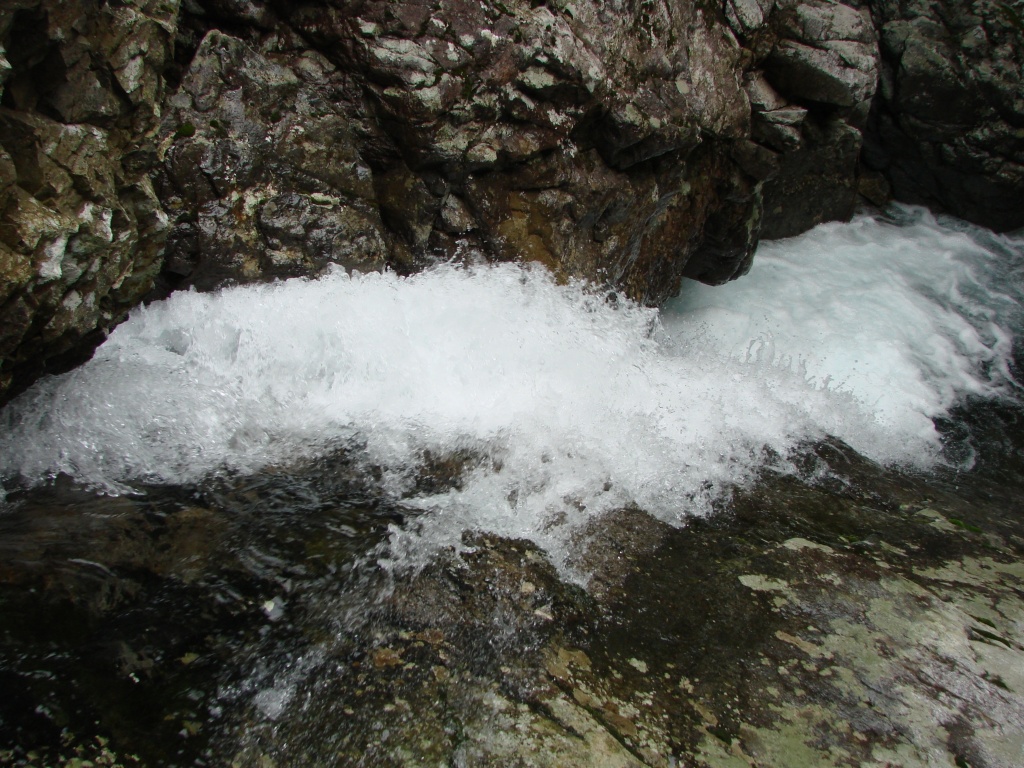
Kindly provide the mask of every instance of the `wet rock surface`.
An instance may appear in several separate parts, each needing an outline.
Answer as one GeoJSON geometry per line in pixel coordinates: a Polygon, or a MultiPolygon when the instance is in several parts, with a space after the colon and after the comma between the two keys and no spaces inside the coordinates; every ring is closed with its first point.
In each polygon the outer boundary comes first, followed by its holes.
{"type": "MultiPolygon", "coordinates": [[[[1024,713],[1021,489],[977,477],[920,478],[878,468],[837,444],[808,448],[797,475],[765,476],[749,491],[738,491],[717,513],[676,530],[633,508],[605,517],[580,533],[574,569],[589,576],[586,589],[563,578],[533,543],[466,532],[462,553],[442,552],[421,572],[389,574],[376,565],[388,527],[410,517],[374,498],[372,473],[357,471],[341,455],[191,491],[153,491],[147,499],[109,499],[57,488],[15,500],[3,518],[4,564],[0,580],[5,620],[0,665],[7,693],[0,719],[4,759],[15,765],[59,764],[72,758],[145,765],[450,765],[751,766],[868,764],[1006,766],[1019,764],[1024,713]]],[[[424,470],[424,489],[452,482],[460,462],[439,462],[424,470]]]]}
{"type": "Polygon", "coordinates": [[[731,0],[723,6],[696,2],[418,2],[133,2],[24,0],[0,12],[0,355],[0,390],[7,399],[40,375],[74,366],[138,301],[177,289],[321,274],[325,269],[414,271],[441,260],[539,260],[563,279],[582,278],[651,305],[676,294],[683,277],[718,284],[745,274],[759,238],[793,236],[823,221],[849,218],[862,201],[883,206],[891,196],[930,205],[999,229],[1022,226],[1021,25],[1018,5],[990,0],[951,5],[731,0]]]}
{"type": "Polygon", "coordinates": [[[162,247],[170,225],[147,174],[155,163],[158,124],[164,91],[162,72],[173,48],[178,5],[176,1],[112,5],[88,2],[9,2],[0,12],[0,359],[0,402],[44,373],[64,371],[86,358],[103,337],[150,290],[161,265],[162,247]]]}
{"type": "Polygon", "coordinates": [[[761,237],[773,238],[794,236],[823,221],[849,219],[860,202],[858,183],[860,173],[859,162],[866,116],[877,87],[879,56],[876,34],[866,9],[831,2],[777,3],[765,30],[756,32],[752,49],[769,52],[763,62],[763,77],[747,77],[754,118],[752,138],[777,154],[776,171],[765,181],[764,196],[765,214],[761,237]]]}
{"type": "Polygon", "coordinates": [[[324,57],[312,51],[299,52],[284,62],[263,55],[243,40],[214,30],[203,37],[177,92],[169,101],[163,129],[169,136],[159,189],[175,220],[162,275],[169,289],[187,284],[204,290],[235,282],[318,274],[330,263],[367,272],[384,268],[388,250],[370,172],[355,144],[353,121],[345,115],[342,103],[346,78],[324,57]]]}
{"type": "Polygon", "coordinates": [[[228,6],[189,11],[183,27],[198,39],[164,123],[164,131],[177,137],[167,152],[163,192],[176,216],[165,274],[168,284],[208,287],[230,280],[315,273],[328,262],[359,269],[414,269],[438,259],[478,257],[541,261],[562,277],[584,277],[653,304],[675,293],[684,270],[713,281],[725,281],[746,269],[757,235],[757,182],[731,160],[728,147],[748,130],[749,110],[740,83],[740,48],[730,32],[695,4],[610,7],[606,4],[470,3],[446,0],[435,4],[359,3],[322,8],[251,4],[242,9],[228,6]]]}
{"type": "MultiPolygon", "coordinates": [[[[849,218],[858,204],[862,131],[878,76],[878,38],[867,10],[825,2],[730,5],[725,12],[698,4],[478,3],[449,0],[431,4],[346,3],[322,9],[256,3],[189,6],[180,23],[181,88],[170,100],[162,131],[173,136],[160,188],[176,217],[164,276],[165,286],[211,287],[225,281],[313,273],[329,262],[351,268],[413,270],[438,259],[477,258],[539,260],[561,277],[582,277],[646,303],[659,303],[676,292],[683,276],[717,284],[744,274],[759,236],[794,235],[824,220],[849,218]],[[261,224],[261,209],[277,194],[289,200],[271,212],[287,238],[261,224]],[[326,233],[314,230],[308,209],[333,222],[326,233]],[[356,243],[344,254],[330,243],[356,243]]],[[[888,199],[884,186],[874,201],[888,199]]]]}

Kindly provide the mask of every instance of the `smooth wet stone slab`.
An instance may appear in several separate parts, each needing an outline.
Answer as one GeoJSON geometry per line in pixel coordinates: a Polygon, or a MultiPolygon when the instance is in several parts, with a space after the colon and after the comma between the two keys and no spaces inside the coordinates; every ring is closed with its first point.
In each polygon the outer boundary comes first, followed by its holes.
{"type": "Polygon", "coordinates": [[[143,500],[79,498],[73,503],[29,501],[3,518],[5,555],[0,591],[5,618],[0,672],[10,693],[0,713],[5,760],[16,765],[65,764],[71,757],[108,765],[571,766],[1020,766],[1024,731],[1024,520],[1019,489],[975,478],[938,482],[881,470],[839,446],[821,445],[803,457],[802,476],[768,476],[722,505],[720,512],[676,530],[635,509],[617,512],[580,533],[574,569],[590,575],[588,589],[567,581],[532,542],[468,533],[463,554],[443,553],[419,573],[389,576],[374,563],[374,549],[400,514],[372,503],[360,481],[330,463],[230,482],[192,497],[143,500]]]}

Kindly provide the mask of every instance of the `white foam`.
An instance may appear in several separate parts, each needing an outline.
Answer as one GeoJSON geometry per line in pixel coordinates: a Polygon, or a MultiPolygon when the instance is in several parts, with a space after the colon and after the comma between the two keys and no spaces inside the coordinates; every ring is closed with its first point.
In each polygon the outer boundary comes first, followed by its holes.
{"type": "Polygon", "coordinates": [[[750,277],[715,289],[690,282],[666,314],[669,329],[681,334],[698,323],[715,346],[739,359],[757,359],[802,372],[815,386],[850,394],[876,421],[881,430],[838,432],[857,450],[877,460],[927,464],[938,438],[932,419],[941,416],[966,395],[999,396],[1013,386],[1009,369],[1014,333],[1020,326],[1024,260],[1024,240],[1000,237],[951,221],[942,224],[921,208],[898,208],[899,223],[861,217],[848,224],[828,223],[801,237],[761,245],[750,277]],[[898,443],[905,437],[912,440],[904,449],[898,443]]]}
{"type": "Polygon", "coordinates": [[[801,441],[835,434],[872,459],[928,466],[941,447],[931,421],[967,393],[991,394],[1004,384],[1011,334],[1004,321],[1018,297],[991,293],[992,252],[918,212],[917,222],[901,228],[865,219],[762,247],[750,276],[722,289],[691,286],[662,313],[621,302],[613,306],[581,285],[557,286],[543,270],[506,265],[468,269],[441,267],[416,276],[332,274],[321,279],[236,288],[213,294],[182,293],[134,313],[87,364],[65,376],[45,380],[5,410],[0,447],[0,475],[40,482],[62,473],[115,493],[140,482],[191,483],[215,471],[247,472],[345,444],[358,445],[366,462],[386,467],[385,492],[401,499],[411,493],[411,474],[425,450],[442,453],[467,448],[485,457],[458,491],[404,500],[427,513],[392,536],[394,557],[415,559],[434,545],[454,543],[466,527],[531,538],[564,561],[569,531],[592,515],[632,502],[673,523],[702,512],[718,490],[749,478],[770,451],[784,456],[801,441]]]}

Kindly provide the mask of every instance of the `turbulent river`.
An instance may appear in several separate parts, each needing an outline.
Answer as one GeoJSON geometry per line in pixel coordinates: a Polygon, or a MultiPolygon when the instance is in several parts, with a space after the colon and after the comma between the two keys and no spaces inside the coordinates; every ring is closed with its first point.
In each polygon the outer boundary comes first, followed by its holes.
{"type": "MultiPolygon", "coordinates": [[[[82,542],[103,538],[94,520],[139,515],[148,533],[203,505],[246,521],[243,534],[227,523],[198,522],[199,536],[225,536],[254,577],[272,585],[246,595],[264,627],[249,639],[247,669],[222,676],[187,716],[174,716],[167,743],[190,737],[235,701],[255,702],[251,717],[271,723],[291,706],[296,689],[327,652],[315,642],[287,640],[296,582],[315,582],[339,613],[360,611],[341,596],[355,563],[393,575],[427,569],[438,553],[475,549],[467,531],[531,542],[566,583],[586,586],[591,574],[577,556],[581,540],[607,513],[635,508],[675,528],[709,515],[764,476],[800,476],[807,447],[831,441],[878,465],[965,478],[978,471],[1012,475],[1020,465],[1018,356],[1024,316],[1024,238],[993,234],[913,208],[894,208],[885,216],[861,216],[847,224],[827,224],[799,238],[762,244],[749,276],[717,289],[690,283],[662,310],[638,307],[611,292],[576,283],[560,285],[539,267],[440,265],[416,276],[330,274],[321,278],[225,289],[213,295],[184,292],[135,311],[83,367],[40,382],[0,413],[0,460],[7,536],[26,548],[33,516],[56,515],[44,538],[69,525],[82,542]],[[311,531],[349,544],[346,556],[317,572],[311,531]],[[287,662],[269,662],[273,644],[287,662]]],[[[61,561],[100,575],[112,567],[108,557],[67,546],[61,561]]],[[[7,738],[23,744],[46,729],[6,712],[7,738]]],[[[20,679],[38,659],[5,651],[3,676],[20,679]]],[[[172,699],[203,688],[193,681],[165,694],[172,699]]],[[[244,588],[221,583],[223,602],[244,588]]],[[[100,684],[76,672],[78,687],[100,684]]],[[[102,706],[64,703],[68,711],[102,706]]],[[[127,677],[142,674],[126,661],[127,677]]],[[[201,749],[187,760],[209,759],[201,749]]]]}

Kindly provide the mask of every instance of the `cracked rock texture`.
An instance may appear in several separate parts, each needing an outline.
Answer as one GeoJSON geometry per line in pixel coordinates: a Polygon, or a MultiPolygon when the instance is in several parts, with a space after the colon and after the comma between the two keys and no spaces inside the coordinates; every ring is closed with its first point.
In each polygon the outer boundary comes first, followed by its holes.
{"type": "MultiPolygon", "coordinates": [[[[71,765],[71,754],[110,766],[108,752],[125,757],[121,765],[308,766],[411,768],[427,765],[635,768],[784,768],[832,766],[1019,768],[1024,750],[1024,535],[1019,472],[1011,479],[913,477],[872,465],[839,443],[823,443],[799,457],[796,475],[766,474],[754,487],[737,491],[718,513],[675,529],[632,507],[599,517],[578,534],[575,567],[590,578],[585,588],[566,581],[534,543],[466,531],[461,552],[441,551],[422,571],[382,571],[379,546],[402,512],[374,495],[374,479],[340,454],[189,489],[154,489],[146,496],[105,497],[58,485],[22,495],[0,515],[0,601],[7,622],[0,636],[0,762],[18,766],[71,765]]],[[[424,470],[423,487],[441,488],[471,466],[455,461],[424,470]]]]}
{"type": "Polygon", "coordinates": [[[177,1],[119,4],[22,0],[4,4],[0,14],[0,357],[0,402],[5,391],[21,389],[43,373],[62,370],[86,358],[98,341],[149,291],[160,268],[163,243],[170,227],[148,174],[155,160],[156,135],[164,92],[162,73],[174,44],[177,1]]]}
{"type": "Polygon", "coordinates": [[[163,133],[175,137],[167,150],[160,190],[175,219],[165,275],[169,284],[211,287],[229,279],[314,273],[329,262],[360,270],[390,267],[403,272],[455,256],[537,260],[563,277],[584,277],[650,303],[674,294],[684,272],[723,282],[746,269],[757,237],[759,183],[730,158],[731,143],[749,133],[749,106],[742,84],[741,46],[709,9],[693,4],[475,2],[442,0],[438,2],[214,5],[189,11],[182,40],[197,47],[184,63],[180,90],[168,100],[163,133]]]}
{"type": "Polygon", "coordinates": [[[691,0],[405,0],[343,0],[291,3],[275,0],[131,0],[15,0],[0,13],[0,403],[42,375],[79,363],[135,303],[175,289],[318,274],[326,269],[415,271],[439,260],[535,259],[564,279],[581,278],[651,305],[674,295],[684,277],[718,284],[745,274],[759,238],[793,236],[823,221],[848,218],[864,199],[881,206],[894,194],[1002,229],[1024,225],[1024,102],[1020,65],[1023,28],[1019,4],[994,0],[934,5],[907,1],[731,0],[722,5],[691,0]]]}
{"type": "Polygon", "coordinates": [[[995,229],[1006,230],[1024,226],[1024,82],[1024,3],[1005,0],[980,0],[937,4],[909,1],[876,0],[870,3],[880,35],[883,58],[879,95],[872,112],[865,163],[885,173],[897,197],[943,209],[995,229]]]}

